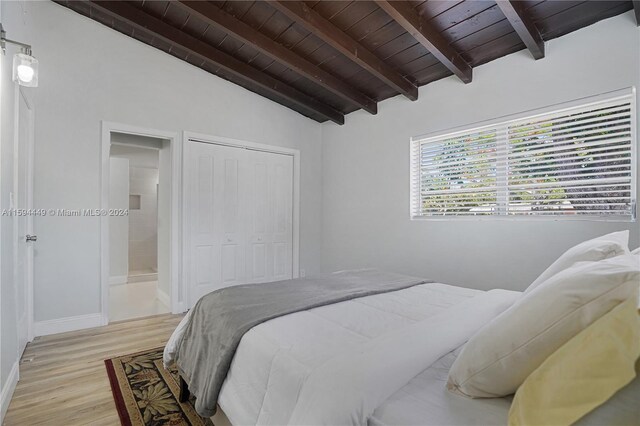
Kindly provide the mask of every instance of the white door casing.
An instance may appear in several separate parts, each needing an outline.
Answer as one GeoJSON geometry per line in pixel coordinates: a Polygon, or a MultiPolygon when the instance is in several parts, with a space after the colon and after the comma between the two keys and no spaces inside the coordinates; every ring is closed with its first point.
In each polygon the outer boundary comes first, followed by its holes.
{"type": "Polygon", "coordinates": [[[295,169],[297,152],[266,152],[261,144],[257,150],[254,144],[222,139],[194,141],[185,137],[184,150],[184,231],[185,243],[183,268],[190,307],[203,295],[218,288],[247,283],[264,282],[297,277],[297,223],[294,218],[297,207],[295,169]]]}

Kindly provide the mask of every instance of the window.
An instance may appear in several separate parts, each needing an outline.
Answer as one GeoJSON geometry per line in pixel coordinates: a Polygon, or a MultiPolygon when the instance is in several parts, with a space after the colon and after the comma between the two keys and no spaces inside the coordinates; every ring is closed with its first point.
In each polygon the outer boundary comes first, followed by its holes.
{"type": "Polygon", "coordinates": [[[539,217],[571,219],[635,220],[637,154],[635,120],[635,98],[633,90],[625,90],[608,96],[555,107],[550,111],[539,111],[511,119],[436,136],[411,139],[411,218],[466,217],[539,217]]]}

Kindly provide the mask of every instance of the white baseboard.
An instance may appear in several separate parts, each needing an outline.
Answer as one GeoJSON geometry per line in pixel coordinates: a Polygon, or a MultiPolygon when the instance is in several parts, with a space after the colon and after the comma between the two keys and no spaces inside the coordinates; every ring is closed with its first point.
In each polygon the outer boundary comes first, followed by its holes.
{"type": "Polygon", "coordinates": [[[171,309],[171,301],[169,295],[158,287],[156,289],[156,296],[159,300],[161,302],[171,309]]]}
{"type": "Polygon", "coordinates": [[[0,424],[3,424],[4,417],[7,411],[12,397],[19,379],[19,361],[16,361],[13,366],[10,372],[4,385],[0,391],[0,424]]]}
{"type": "Polygon", "coordinates": [[[109,285],[115,285],[126,284],[128,281],[128,276],[126,275],[122,276],[111,276],[109,279],[109,285]]]}
{"type": "Polygon", "coordinates": [[[34,323],[34,332],[35,336],[42,336],[61,333],[105,325],[105,320],[100,312],[94,314],[90,314],[44,321],[38,321],[34,323]]]}

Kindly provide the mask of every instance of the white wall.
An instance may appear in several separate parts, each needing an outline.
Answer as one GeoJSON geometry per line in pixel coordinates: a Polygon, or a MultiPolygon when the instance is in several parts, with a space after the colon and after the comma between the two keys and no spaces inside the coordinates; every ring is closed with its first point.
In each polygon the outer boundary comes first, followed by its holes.
{"type": "Polygon", "coordinates": [[[156,161],[156,168],[130,166],[130,195],[139,196],[140,200],[139,209],[129,209],[129,274],[132,275],[142,271],[149,273],[157,270],[158,227],[157,228],[158,209],[157,188],[159,175],[158,170],[158,151],[147,150],[155,155],[156,161]]]}
{"type": "Polygon", "coordinates": [[[636,27],[632,11],[547,43],[547,58],[535,62],[527,51],[522,51],[474,69],[474,81],[467,85],[452,77],[421,87],[417,103],[399,97],[380,103],[377,117],[360,112],[350,114],[342,127],[327,123],[323,125],[323,270],[371,266],[384,268],[454,284],[483,289],[496,287],[523,289],[549,264],[566,249],[583,240],[617,230],[630,229],[632,247],[639,244],[639,223],[619,223],[552,221],[409,221],[409,138],[416,136],[631,86],[640,86],[640,30],[636,27]]]}
{"type": "Polygon", "coordinates": [[[158,152],[163,146],[163,140],[156,138],[125,134],[113,132],[111,136],[111,144],[110,155],[129,158],[131,166],[142,167],[158,168],[158,152]]]}
{"type": "MultiPolygon", "coordinates": [[[[110,264],[109,269],[110,279],[113,284],[119,284],[126,283],[128,274],[129,220],[128,216],[112,215],[109,219],[109,246],[110,252],[109,256],[110,264]]],[[[129,158],[110,157],[109,209],[129,209],[129,158]]]]}
{"type": "MultiPolygon", "coordinates": [[[[0,219],[0,324],[0,384],[4,384],[16,358],[17,352],[17,336],[16,331],[15,292],[13,274],[13,221],[11,217],[2,215],[0,219]]],[[[1,110],[0,169],[0,208],[9,209],[9,199],[13,186],[13,157],[14,117],[17,112],[14,107],[14,84],[11,80],[11,66],[12,53],[8,50],[7,54],[0,56],[2,77],[0,91],[2,98],[1,110]]],[[[10,31],[9,26],[6,31],[10,31]]],[[[4,14],[4,5],[2,4],[4,14]]]]}
{"type": "MultiPolygon", "coordinates": [[[[159,139],[114,133],[111,138],[111,143],[133,143],[143,146],[151,146],[155,148],[142,148],[138,146],[122,145],[115,144],[111,146],[111,157],[127,158],[128,166],[127,175],[129,179],[128,185],[127,204],[124,208],[129,209],[128,224],[127,248],[124,255],[128,252],[128,267],[126,275],[139,275],[142,270],[145,274],[157,271],[158,255],[158,201],[157,197],[159,172],[159,152],[163,145],[163,141],[159,139]],[[138,210],[129,205],[129,195],[138,196],[140,203],[138,210]]],[[[112,217],[109,224],[113,223],[112,217]]]]}
{"type": "MultiPolygon", "coordinates": [[[[51,2],[27,2],[32,21],[34,53],[40,61],[40,83],[36,116],[35,151],[35,202],[37,208],[99,208],[100,121],[104,120],[169,131],[187,130],[301,149],[301,267],[311,273],[320,269],[321,245],[322,184],[321,179],[321,126],[284,107],[223,80],[51,2]]],[[[100,270],[99,219],[90,217],[56,218],[36,218],[34,225],[39,238],[35,260],[35,317],[39,321],[100,312],[100,270]]]]}

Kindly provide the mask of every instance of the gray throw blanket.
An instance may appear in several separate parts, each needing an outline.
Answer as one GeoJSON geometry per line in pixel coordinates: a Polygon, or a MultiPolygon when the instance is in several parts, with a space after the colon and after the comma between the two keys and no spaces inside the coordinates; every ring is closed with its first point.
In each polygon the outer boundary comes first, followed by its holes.
{"type": "Polygon", "coordinates": [[[176,362],[179,372],[188,384],[189,390],[196,398],[195,409],[201,416],[209,417],[215,414],[218,396],[229,369],[236,350],[244,334],[255,326],[274,318],[301,311],[366,296],[399,290],[428,282],[422,279],[374,270],[360,270],[326,274],[313,277],[267,283],[243,285],[219,289],[202,297],[194,307],[182,338],[178,344],[176,362]]]}

